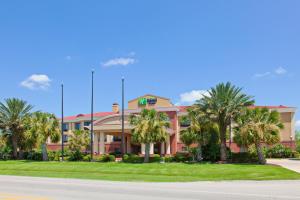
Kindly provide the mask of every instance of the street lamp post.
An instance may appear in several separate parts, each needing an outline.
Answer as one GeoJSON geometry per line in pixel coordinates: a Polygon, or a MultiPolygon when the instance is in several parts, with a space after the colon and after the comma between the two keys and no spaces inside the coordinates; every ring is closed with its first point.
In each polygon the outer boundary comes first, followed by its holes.
{"type": "Polygon", "coordinates": [[[62,82],[61,87],[61,142],[62,140],[61,145],[61,158],[63,162],[64,160],[64,86],[62,82]]]}
{"type": "Polygon", "coordinates": [[[126,151],[125,148],[125,139],[124,124],[124,77],[122,77],[122,139],[121,137],[122,142],[121,145],[122,155],[124,155],[126,151]]]}
{"type": "Polygon", "coordinates": [[[94,70],[92,70],[92,83],[91,90],[92,88],[91,103],[91,122],[90,120],[91,125],[90,138],[90,147],[91,153],[90,151],[91,158],[91,162],[93,159],[93,135],[94,129],[93,125],[94,115],[93,117],[94,113],[93,115],[94,110],[93,105],[94,107],[94,70]]]}
{"type": "Polygon", "coordinates": [[[293,146],[293,136],[291,134],[290,139],[290,147],[292,150],[293,146]]]}

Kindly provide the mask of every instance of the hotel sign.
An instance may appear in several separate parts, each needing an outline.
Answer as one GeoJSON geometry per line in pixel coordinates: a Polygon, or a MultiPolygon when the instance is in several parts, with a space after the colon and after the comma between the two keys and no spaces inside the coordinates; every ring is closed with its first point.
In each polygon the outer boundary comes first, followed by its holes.
{"type": "Polygon", "coordinates": [[[138,100],[138,104],[141,106],[146,106],[147,104],[150,105],[155,105],[157,102],[157,98],[153,97],[148,97],[150,98],[141,98],[138,100]]]}

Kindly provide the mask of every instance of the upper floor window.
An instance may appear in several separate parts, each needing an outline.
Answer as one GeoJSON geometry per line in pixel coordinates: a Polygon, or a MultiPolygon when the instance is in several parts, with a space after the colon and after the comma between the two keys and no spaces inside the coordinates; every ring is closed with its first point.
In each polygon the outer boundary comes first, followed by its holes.
{"type": "Polygon", "coordinates": [[[66,143],[68,142],[68,135],[63,135],[63,142],[66,143]]]}
{"type": "Polygon", "coordinates": [[[113,136],[113,142],[118,142],[122,140],[121,136],[113,136]]]}
{"type": "Polygon", "coordinates": [[[63,131],[68,131],[69,129],[69,124],[68,123],[64,123],[63,126],[63,131]]]}
{"type": "Polygon", "coordinates": [[[75,130],[80,130],[81,128],[81,123],[75,123],[75,130]]]}
{"type": "Polygon", "coordinates": [[[90,121],[86,121],[85,123],[84,121],[84,126],[90,126],[91,122],[90,121]]]}

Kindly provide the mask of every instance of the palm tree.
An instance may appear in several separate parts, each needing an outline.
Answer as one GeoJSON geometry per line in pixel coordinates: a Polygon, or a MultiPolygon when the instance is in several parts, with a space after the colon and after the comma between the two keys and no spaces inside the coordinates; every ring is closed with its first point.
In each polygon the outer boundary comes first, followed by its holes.
{"type": "Polygon", "coordinates": [[[168,134],[166,128],[169,127],[169,121],[167,115],[163,113],[159,113],[155,110],[153,109],[149,110],[147,109],[143,109],[140,114],[136,115],[131,115],[130,118],[130,124],[134,126],[132,137],[133,141],[145,144],[145,156],[144,161],[145,163],[149,162],[150,152],[150,145],[151,143],[162,142],[166,140],[168,134]]]}
{"type": "Polygon", "coordinates": [[[29,130],[27,130],[28,134],[26,135],[31,135],[31,137],[33,137],[37,138],[37,142],[41,145],[42,151],[42,156],[44,161],[48,160],[47,149],[47,141],[50,137],[50,140],[55,143],[59,141],[60,139],[60,135],[59,124],[58,120],[55,116],[54,114],[40,112],[36,112],[32,114],[31,122],[31,126],[29,130]]]}
{"type": "Polygon", "coordinates": [[[28,102],[15,98],[11,98],[13,99],[6,99],[4,103],[0,103],[0,129],[10,138],[13,150],[13,158],[17,159],[17,151],[19,146],[20,140],[22,137],[24,133],[24,121],[29,114],[33,107],[34,106],[32,106],[26,103],[28,102]]]}
{"type": "Polygon", "coordinates": [[[254,144],[256,148],[258,159],[260,164],[265,164],[266,162],[263,152],[262,143],[267,143],[265,144],[271,145],[276,143],[280,141],[279,131],[283,128],[283,124],[280,121],[280,114],[276,111],[270,111],[266,108],[256,108],[254,109],[247,109],[242,115],[238,117],[236,121],[237,125],[234,130],[235,130],[235,135],[234,139],[240,146],[244,146],[248,147],[250,145],[254,144]]]}
{"type": "Polygon", "coordinates": [[[226,162],[227,160],[226,139],[226,135],[228,128],[232,121],[238,116],[242,109],[246,107],[254,104],[253,97],[242,93],[242,88],[237,87],[233,85],[229,82],[225,83],[227,84],[222,83],[218,84],[215,88],[211,88],[208,92],[208,95],[204,95],[203,98],[197,101],[195,106],[200,110],[206,114],[206,116],[214,122],[218,124],[220,134],[221,146],[220,151],[221,157],[221,161],[226,162]]]}

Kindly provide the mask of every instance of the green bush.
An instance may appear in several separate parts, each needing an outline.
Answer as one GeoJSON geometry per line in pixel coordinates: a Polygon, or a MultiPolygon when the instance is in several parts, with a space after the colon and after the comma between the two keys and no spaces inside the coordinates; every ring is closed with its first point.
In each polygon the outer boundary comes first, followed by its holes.
{"type": "Polygon", "coordinates": [[[40,151],[30,151],[28,152],[24,152],[23,156],[25,160],[41,161],[43,160],[42,157],[42,152],[40,151]]]}
{"type": "Polygon", "coordinates": [[[115,162],[116,157],[113,155],[101,155],[99,156],[95,156],[94,159],[96,162],[115,162]]]}
{"type": "Polygon", "coordinates": [[[84,155],[82,159],[82,161],[89,162],[91,161],[91,155],[89,154],[85,155],[84,155]]]}
{"type": "Polygon", "coordinates": [[[144,158],[134,154],[125,154],[123,157],[123,162],[128,163],[143,163],[144,159],[144,158]]]}
{"type": "Polygon", "coordinates": [[[149,160],[151,163],[158,163],[162,161],[160,160],[162,160],[160,155],[156,154],[155,154],[151,156],[149,160]]]}
{"type": "Polygon", "coordinates": [[[193,157],[190,153],[186,152],[177,152],[173,159],[173,161],[178,162],[189,162],[193,160],[193,157]]]}
{"type": "Polygon", "coordinates": [[[12,149],[10,148],[11,147],[5,146],[1,148],[0,151],[0,160],[9,160],[13,157],[11,156],[12,154],[12,149]]]}
{"type": "Polygon", "coordinates": [[[83,160],[83,156],[84,156],[82,152],[78,151],[74,151],[69,153],[71,154],[68,156],[68,161],[82,161],[83,160]]]}
{"type": "Polygon", "coordinates": [[[170,156],[166,156],[165,158],[164,156],[164,161],[167,163],[173,162],[174,161],[174,157],[170,156]]]}
{"type": "Polygon", "coordinates": [[[278,144],[274,146],[267,149],[266,156],[268,158],[293,158],[295,153],[292,149],[281,144],[278,144]]]}
{"type": "Polygon", "coordinates": [[[48,151],[48,157],[49,161],[60,161],[60,159],[61,153],[58,151],[48,151]]]}
{"type": "Polygon", "coordinates": [[[258,162],[258,158],[256,154],[251,153],[247,152],[242,152],[238,153],[231,153],[231,159],[233,163],[256,163],[258,162]]]}

